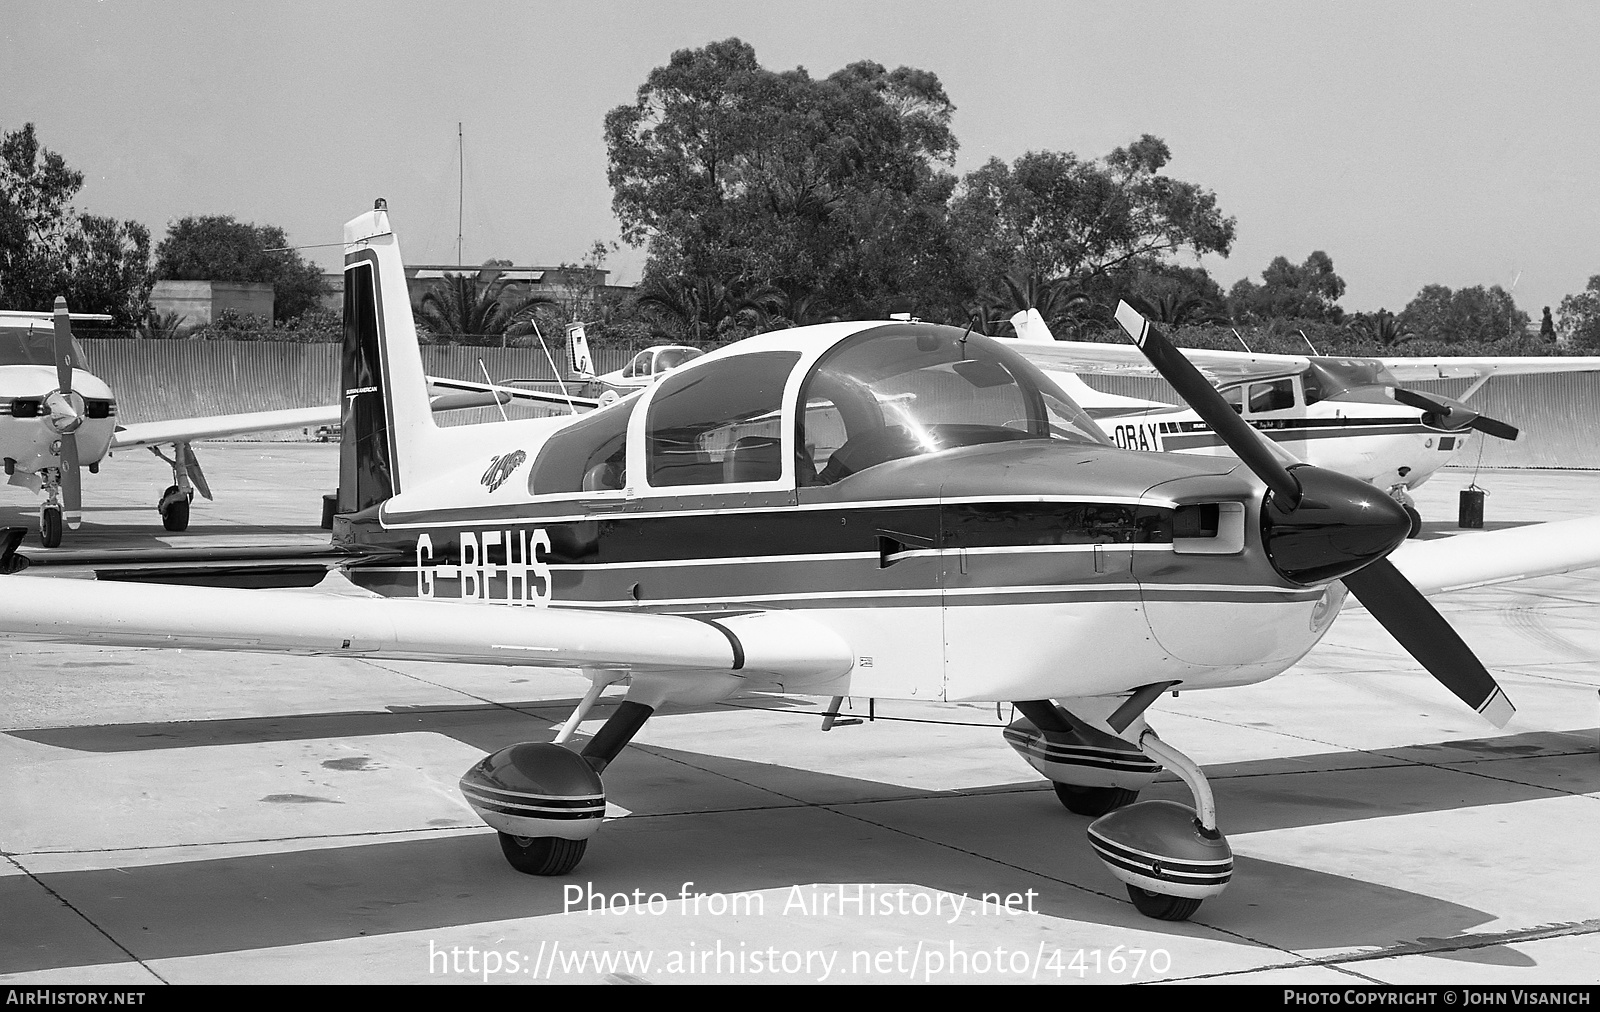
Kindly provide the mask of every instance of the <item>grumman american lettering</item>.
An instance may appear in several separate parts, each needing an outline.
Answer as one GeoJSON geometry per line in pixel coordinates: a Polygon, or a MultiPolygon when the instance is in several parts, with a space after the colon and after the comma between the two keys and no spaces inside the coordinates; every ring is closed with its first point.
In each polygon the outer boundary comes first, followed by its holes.
{"type": "Polygon", "coordinates": [[[608,768],[660,706],[702,705],[756,692],[1012,703],[1020,714],[1003,736],[1074,815],[1089,816],[1088,843],[1144,914],[1184,920],[1232,880],[1233,860],[1204,771],[1150,728],[1144,712],[1163,693],[1256,683],[1290,669],[1327,633],[1349,591],[1451,692],[1496,725],[1513,715],[1507,695],[1422,593],[1600,565],[1600,518],[1481,534],[1465,554],[1446,540],[1399,547],[1412,526],[1400,504],[1367,482],[1303,463],[1261,438],[1144,318],[1123,305],[1117,320],[1234,456],[1202,456],[1130,450],[1115,446],[1070,395],[1008,343],[914,320],[835,323],[763,334],[685,362],[627,396],[584,412],[446,428],[434,421],[397,241],[383,204],[346,224],[343,444],[331,570],[318,585],[270,592],[225,588],[0,577],[0,634],[91,643],[256,650],[576,669],[591,686],[555,735],[498,749],[463,774],[459,788],[515,870],[541,876],[573,873],[606,818],[608,768]],[[1163,768],[1185,782],[1194,804],[1137,799],[1163,768]],[[603,691],[615,684],[624,694],[592,736],[577,733],[603,691]]]}

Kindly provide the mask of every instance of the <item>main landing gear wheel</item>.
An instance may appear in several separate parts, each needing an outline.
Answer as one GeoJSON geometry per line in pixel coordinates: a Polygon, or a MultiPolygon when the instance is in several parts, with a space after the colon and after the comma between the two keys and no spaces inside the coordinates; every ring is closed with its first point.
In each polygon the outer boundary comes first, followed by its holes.
{"type": "Polygon", "coordinates": [[[1422,519],[1419,512],[1414,507],[1402,503],[1401,505],[1409,519],[1411,524],[1410,531],[1407,537],[1412,538],[1418,537],[1422,530],[1422,519]]]}
{"type": "Polygon", "coordinates": [[[1094,817],[1102,815],[1135,802],[1139,796],[1139,791],[1118,787],[1089,787],[1057,782],[1052,783],[1058,799],[1067,809],[1075,814],[1094,817]]]}
{"type": "Polygon", "coordinates": [[[1128,883],[1126,887],[1133,904],[1140,913],[1150,918],[1167,921],[1181,921],[1189,919],[1199,908],[1203,900],[1198,898],[1180,897],[1155,893],[1128,883]]]}
{"type": "Polygon", "coordinates": [[[586,850],[587,839],[571,840],[554,837],[532,838],[518,837],[499,831],[498,836],[503,854],[514,869],[525,874],[543,876],[556,876],[568,874],[579,864],[586,850]]]}
{"type": "Polygon", "coordinates": [[[43,507],[40,513],[39,531],[41,546],[47,548],[56,548],[61,544],[63,531],[62,511],[54,507],[43,507]]]}
{"type": "Polygon", "coordinates": [[[169,486],[164,493],[161,501],[165,506],[157,506],[163,521],[163,528],[168,531],[181,532],[186,530],[189,522],[190,508],[189,498],[181,493],[178,486],[169,486]]]}

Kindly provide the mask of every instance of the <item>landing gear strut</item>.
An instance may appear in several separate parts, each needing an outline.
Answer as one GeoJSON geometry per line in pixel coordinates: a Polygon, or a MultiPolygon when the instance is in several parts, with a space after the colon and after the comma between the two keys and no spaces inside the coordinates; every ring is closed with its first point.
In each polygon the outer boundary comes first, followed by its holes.
{"type": "Polygon", "coordinates": [[[172,467],[173,483],[163,493],[156,507],[162,519],[164,530],[179,532],[187,529],[190,517],[190,507],[197,489],[209,500],[211,496],[197,459],[188,443],[175,443],[173,456],[169,458],[160,452],[157,446],[149,446],[150,451],[172,467]]]}
{"type": "Polygon", "coordinates": [[[459,782],[464,797],[484,821],[498,832],[502,852],[513,868],[527,875],[554,876],[570,873],[582,859],[589,839],[599,830],[607,803],[600,776],[654,712],[653,706],[625,699],[579,754],[556,743],[521,743],[499,750],[472,767],[459,782]]]}
{"type": "Polygon", "coordinates": [[[46,500],[41,506],[39,517],[39,533],[41,546],[45,548],[55,548],[61,545],[63,533],[63,515],[60,496],[60,469],[49,468],[43,470],[41,474],[46,500]]]}
{"type": "Polygon", "coordinates": [[[1147,729],[1139,736],[1139,748],[1176,774],[1192,790],[1196,809],[1171,801],[1147,801],[1131,805],[1096,819],[1087,829],[1091,845],[1113,875],[1124,883],[1138,911],[1155,919],[1177,921],[1192,917],[1204,899],[1221,893],[1232,877],[1232,850],[1217,827],[1214,801],[1208,784],[1197,765],[1147,729]]]}
{"type": "Polygon", "coordinates": [[[1110,712],[1106,701],[1078,700],[1074,707],[1104,707],[1092,722],[1049,699],[1016,702],[1023,716],[1005,729],[1006,740],[1037,770],[1051,780],[1059,801],[1076,814],[1097,816],[1086,830],[1092,847],[1114,876],[1123,882],[1135,907],[1149,918],[1176,921],[1192,917],[1205,898],[1219,894],[1232,877],[1232,852],[1216,824],[1214,800],[1205,777],[1190,759],[1164,742],[1143,722],[1142,713],[1172,682],[1143,686],[1110,712]],[[1195,808],[1169,801],[1137,801],[1138,793],[1165,767],[1190,786],[1195,808]]]}
{"type": "Polygon", "coordinates": [[[1072,813],[1088,816],[1099,816],[1136,801],[1139,793],[1160,771],[1162,767],[1124,739],[1100,729],[1047,699],[1017,702],[1016,707],[1024,715],[1004,730],[1006,741],[1037,771],[1051,781],[1059,801],[1072,813]]]}

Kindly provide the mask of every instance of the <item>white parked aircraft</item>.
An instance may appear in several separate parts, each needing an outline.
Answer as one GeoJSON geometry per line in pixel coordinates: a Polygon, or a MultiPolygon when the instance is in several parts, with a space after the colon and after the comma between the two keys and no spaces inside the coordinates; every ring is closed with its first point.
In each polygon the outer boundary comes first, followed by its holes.
{"type": "MultiPolygon", "coordinates": [[[[1503,439],[1517,439],[1516,427],[1483,415],[1463,403],[1493,376],[1600,371],[1600,357],[1480,357],[1380,358],[1284,355],[1189,349],[1183,354],[1220,389],[1223,398],[1259,432],[1301,461],[1360,478],[1388,491],[1412,517],[1414,535],[1422,523],[1409,493],[1462,452],[1477,432],[1503,439]],[[1476,380],[1458,400],[1404,387],[1406,382],[1469,377],[1476,380]]],[[[1074,374],[1158,375],[1143,355],[1131,345],[1056,341],[1036,309],[1012,317],[1020,351],[1062,383],[1097,420],[1115,445],[1136,450],[1215,454],[1231,454],[1222,437],[1192,409],[1095,392],[1074,374]]]]}
{"type": "MultiPolygon", "coordinates": [[[[1012,344],[916,321],[838,323],[765,334],[707,354],[632,396],[588,413],[440,428],[432,414],[398,246],[382,203],[346,225],[345,391],[335,572],[314,588],[269,591],[6,576],[0,579],[0,634],[55,641],[382,657],[581,669],[593,685],[555,740],[512,744],[466,770],[460,789],[517,870],[546,876],[571,873],[604,820],[607,768],[656,709],[759,691],[956,701],[1013,701],[1022,715],[1004,734],[1073,812],[1099,816],[1086,829],[1094,850],[1147,916],[1182,920],[1232,879],[1233,858],[1202,770],[1148,727],[1142,714],[1161,693],[1256,683],[1291,668],[1322,638],[1352,592],[1448,690],[1498,725],[1513,714],[1505,693],[1421,593],[1600,565],[1600,518],[1413,544],[1391,562],[1410,525],[1399,505],[1363,481],[1293,460],[1253,430],[1161,335],[1125,306],[1118,317],[1153,362],[1239,458],[1132,452],[1111,445],[1087,415],[1012,344]],[[626,697],[581,749],[567,745],[606,685],[625,683],[626,697]],[[1195,805],[1133,799],[1165,767],[1189,785],[1195,805]]],[[[0,542],[0,572],[16,568],[0,542]]]]}
{"type": "Polygon", "coordinates": [[[262,431],[336,424],[338,407],[295,409],[118,425],[115,396],[106,383],[86,370],[83,350],[71,334],[71,319],[109,319],[101,316],[69,313],[64,300],[57,298],[54,314],[0,311],[0,455],[9,484],[44,494],[37,527],[43,547],[59,546],[64,526],[75,530],[81,522],[82,468],[95,473],[110,451],[145,446],[172,466],[173,482],[161,495],[156,506],[166,531],[182,531],[188,527],[191,502],[197,490],[209,500],[212,496],[190,444],[202,439],[262,431]],[[172,458],[159,452],[162,444],[173,447],[172,458]]]}

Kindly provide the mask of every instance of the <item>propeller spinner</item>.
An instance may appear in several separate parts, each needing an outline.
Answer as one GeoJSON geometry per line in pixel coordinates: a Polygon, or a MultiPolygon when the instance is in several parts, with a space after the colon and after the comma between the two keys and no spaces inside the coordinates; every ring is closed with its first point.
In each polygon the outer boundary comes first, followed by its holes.
{"type": "Polygon", "coordinates": [[[1281,447],[1262,438],[1156,327],[1124,301],[1115,316],[1149,361],[1253,473],[1269,487],[1262,514],[1263,540],[1274,567],[1290,582],[1306,585],[1339,578],[1410,654],[1443,685],[1499,728],[1506,725],[1515,709],[1484,666],[1425,597],[1385,558],[1409,534],[1409,519],[1397,502],[1356,478],[1298,462],[1281,447]]]}

